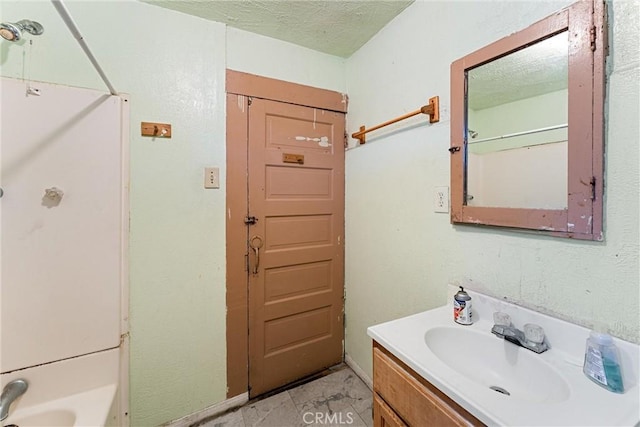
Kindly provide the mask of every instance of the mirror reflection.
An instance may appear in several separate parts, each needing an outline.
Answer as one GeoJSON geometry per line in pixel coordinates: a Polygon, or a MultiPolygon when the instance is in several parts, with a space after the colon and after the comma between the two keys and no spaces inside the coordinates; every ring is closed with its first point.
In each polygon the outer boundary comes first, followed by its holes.
{"type": "Polygon", "coordinates": [[[567,209],[568,143],[568,36],[566,31],[505,56],[467,71],[467,92],[466,96],[467,132],[466,204],[472,206],[549,209],[567,209]]]}

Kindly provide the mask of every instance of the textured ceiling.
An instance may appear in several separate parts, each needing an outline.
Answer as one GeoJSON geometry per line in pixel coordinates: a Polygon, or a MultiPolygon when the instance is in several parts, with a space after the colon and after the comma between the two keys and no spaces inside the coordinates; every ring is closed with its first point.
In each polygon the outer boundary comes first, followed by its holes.
{"type": "Polygon", "coordinates": [[[278,0],[142,0],[143,2],[224,23],[236,28],[286,41],[318,51],[342,57],[348,57],[363,45],[384,26],[415,0],[306,0],[302,1],[278,0]]]}
{"type": "Polygon", "coordinates": [[[568,32],[564,32],[506,56],[473,69],[468,72],[469,87],[468,104],[471,109],[478,110],[568,88],[568,32]]]}

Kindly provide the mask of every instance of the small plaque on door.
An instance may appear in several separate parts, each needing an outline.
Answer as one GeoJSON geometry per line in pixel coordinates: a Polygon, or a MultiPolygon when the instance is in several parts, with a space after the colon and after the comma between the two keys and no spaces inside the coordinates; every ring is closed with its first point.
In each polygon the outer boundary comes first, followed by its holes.
{"type": "Polygon", "coordinates": [[[286,163],[293,163],[300,164],[300,165],[304,164],[304,155],[297,154],[283,153],[283,162],[286,163]]]}

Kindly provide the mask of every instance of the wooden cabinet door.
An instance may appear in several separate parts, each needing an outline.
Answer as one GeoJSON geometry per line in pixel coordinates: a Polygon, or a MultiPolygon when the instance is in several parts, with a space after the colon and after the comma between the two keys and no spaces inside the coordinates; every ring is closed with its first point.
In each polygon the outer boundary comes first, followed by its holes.
{"type": "Polygon", "coordinates": [[[374,347],[373,353],[374,365],[373,373],[374,390],[407,425],[418,427],[427,426],[450,427],[460,427],[478,425],[483,425],[482,423],[429,383],[413,372],[402,366],[401,362],[380,347],[374,347]]]}
{"type": "Polygon", "coordinates": [[[373,407],[373,411],[374,427],[408,427],[393,410],[381,399],[379,395],[374,393],[373,407]]]}

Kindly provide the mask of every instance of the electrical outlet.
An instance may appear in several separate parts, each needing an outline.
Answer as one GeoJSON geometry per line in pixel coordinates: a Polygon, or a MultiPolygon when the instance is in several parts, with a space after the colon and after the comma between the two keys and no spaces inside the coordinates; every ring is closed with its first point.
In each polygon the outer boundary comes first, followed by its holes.
{"type": "Polygon", "coordinates": [[[219,177],[219,168],[215,167],[206,167],[204,174],[204,188],[209,189],[216,189],[220,188],[219,177]]]}
{"type": "Polygon", "coordinates": [[[442,187],[435,187],[434,196],[434,212],[438,212],[447,213],[449,212],[449,187],[444,186],[442,187]]]}

